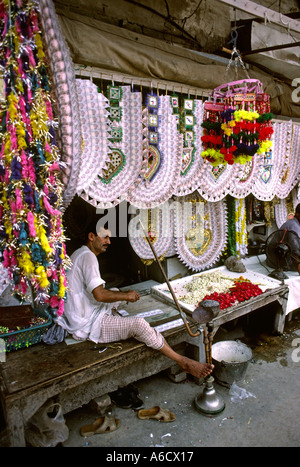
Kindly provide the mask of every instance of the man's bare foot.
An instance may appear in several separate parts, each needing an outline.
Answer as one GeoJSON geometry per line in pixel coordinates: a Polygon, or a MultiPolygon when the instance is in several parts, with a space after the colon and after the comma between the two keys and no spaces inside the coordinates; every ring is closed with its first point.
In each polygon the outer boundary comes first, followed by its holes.
{"type": "Polygon", "coordinates": [[[186,357],[182,357],[180,361],[178,361],[178,363],[182,368],[184,371],[198,378],[204,378],[208,376],[212,371],[214,367],[215,366],[205,363],[200,363],[186,357]]]}

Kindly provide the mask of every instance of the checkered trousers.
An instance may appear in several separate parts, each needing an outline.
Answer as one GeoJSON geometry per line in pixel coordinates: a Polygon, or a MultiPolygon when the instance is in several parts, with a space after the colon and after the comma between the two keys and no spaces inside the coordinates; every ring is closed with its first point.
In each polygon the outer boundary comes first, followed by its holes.
{"type": "Polygon", "coordinates": [[[102,320],[100,333],[98,342],[105,343],[113,342],[123,340],[130,338],[134,338],[152,348],[158,350],[162,348],[164,344],[164,338],[158,331],[151,327],[147,321],[143,318],[135,317],[122,317],[118,315],[112,315],[105,313],[102,320]]]}

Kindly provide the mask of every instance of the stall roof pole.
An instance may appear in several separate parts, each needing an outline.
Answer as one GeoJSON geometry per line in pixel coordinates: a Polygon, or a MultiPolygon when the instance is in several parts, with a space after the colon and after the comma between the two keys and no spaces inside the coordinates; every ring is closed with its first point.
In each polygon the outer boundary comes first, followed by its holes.
{"type": "Polygon", "coordinates": [[[217,0],[220,2],[227,5],[237,9],[245,12],[256,17],[263,19],[267,22],[273,23],[292,31],[300,32],[300,22],[273,10],[262,6],[252,1],[248,0],[217,0]]]}

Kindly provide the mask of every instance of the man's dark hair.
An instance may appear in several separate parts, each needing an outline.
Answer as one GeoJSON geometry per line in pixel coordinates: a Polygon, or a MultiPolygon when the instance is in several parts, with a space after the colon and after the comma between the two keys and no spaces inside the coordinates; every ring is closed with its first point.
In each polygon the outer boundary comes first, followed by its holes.
{"type": "MultiPolygon", "coordinates": [[[[94,235],[97,235],[97,225],[98,223],[101,219],[101,217],[97,218],[95,218],[87,224],[86,228],[85,229],[85,241],[88,241],[88,236],[91,231],[94,235]]],[[[104,223],[100,225],[106,229],[108,229],[108,222],[103,222],[104,223]]],[[[98,226],[99,228],[99,225],[98,226]]]]}
{"type": "Polygon", "coordinates": [[[97,220],[94,219],[88,223],[85,228],[85,241],[88,241],[88,236],[90,232],[91,232],[96,235],[97,235],[96,228],[97,220]]]}
{"type": "Polygon", "coordinates": [[[296,207],[295,212],[296,214],[300,214],[300,202],[296,207]]]}

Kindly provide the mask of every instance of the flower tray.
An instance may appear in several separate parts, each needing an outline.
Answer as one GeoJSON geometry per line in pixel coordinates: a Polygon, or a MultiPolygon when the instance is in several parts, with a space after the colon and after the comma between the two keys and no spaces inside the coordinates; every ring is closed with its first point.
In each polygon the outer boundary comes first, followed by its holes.
{"type": "Polygon", "coordinates": [[[0,307],[0,327],[6,327],[13,330],[12,331],[0,334],[0,339],[5,340],[5,351],[7,352],[24,348],[39,343],[43,334],[47,331],[52,323],[52,318],[48,312],[44,310],[33,309],[31,305],[22,305],[16,306],[0,307]],[[41,324],[31,325],[30,322],[37,318],[43,318],[43,323],[41,324]],[[14,330],[17,328],[21,328],[23,329],[14,330]]]}

